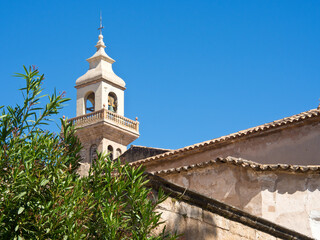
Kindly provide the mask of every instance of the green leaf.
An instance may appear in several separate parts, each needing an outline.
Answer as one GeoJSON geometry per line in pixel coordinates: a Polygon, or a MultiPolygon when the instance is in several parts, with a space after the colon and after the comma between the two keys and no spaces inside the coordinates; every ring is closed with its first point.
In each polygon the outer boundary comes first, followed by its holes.
{"type": "Polygon", "coordinates": [[[25,208],[24,207],[20,207],[18,211],[18,215],[19,215],[23,212],[25,208]]]}
{"type": "Polygon", "coordinates": [[[26,195],[27,192],[23,192],[21,193],[17,196],[15,197],[18,199],[22,198],[25,194],[26,195]]]}
{"type": "Polygon", "coordinates": [[[40,184],[40,186],[44,186],[50,181],[47,179],[43,179],[40,184]]]}

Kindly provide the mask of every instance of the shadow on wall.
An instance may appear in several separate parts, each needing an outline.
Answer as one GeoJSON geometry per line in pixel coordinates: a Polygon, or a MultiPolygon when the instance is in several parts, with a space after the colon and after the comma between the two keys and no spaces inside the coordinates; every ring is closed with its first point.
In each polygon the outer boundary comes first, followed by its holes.
{"type": "MultiPolygon", "coordinates": [[[[320,191],[320,178],[319,174],[297,173],[291,173],[279,172],[275,174],[274,178],[273,185],[274,186],[269,186],[266,184],[261,184],[261,188],[262,190],[266,190],[270,192],[276,192],[279,194],[294,194],[298,192],[303,192],[307,191],[311,192],[320,191]]],[[[264,174],[267,176],[270,174],[264,174]]]]}
{"type": "Polygon", "coordinates": [[[159,208],[162,213],[162,218],[166,220],[167,231],[174,232],[182,234],[179,239],[180,240],[208,239],[214,239],[217,235],[215,220],[212,213],[205,211],[198,207],[189,204],[184,202],[180,202],[175,199],[168,198],[159,208]]]}

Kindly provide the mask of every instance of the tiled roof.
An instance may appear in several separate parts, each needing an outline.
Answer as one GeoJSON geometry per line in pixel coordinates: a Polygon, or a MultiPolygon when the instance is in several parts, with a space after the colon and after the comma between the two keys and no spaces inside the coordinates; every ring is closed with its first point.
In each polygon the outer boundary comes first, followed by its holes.
{"type": "Polygon", "coordinates": [[[184,154],[191,154],[194,152],[198,151],[202,148],[206,149],[214,146],[221,143],[227,144],[233,141],[242,139],[262,133],[279,129],[286,129],[283,127],[288,127],[292,126],[296,124],[302,124],[309,119],[311,121],[320,119],[320,110],[316,109],[313,109],[308,111],[278,120],[241,131],[224,136],[207,141],[199,143],[182,148],[157,155],[147,158],[131,163],[134,166],[143,164],[144,165],[151,163],[151,162],[167,158],[169,158],[184,154]]]}
{"type": "Polygon", "coordinates": [[[304,166],[300,165],[278,164],[262,164],[240,158],[230,157],[223,158],[220,157],[213,160],[208,161],[196,164],[189,165],[176,168],[171,168],[166,170],[162,170],[151,172],[149,174],[155,175],[159,175],[159,176],[177,173],[183,172],[187,172],[191,170],[202,168],[218,164],[230,164],[245,168],[250,168],[256,171],[283,171],[301,173],[306,173],[304,172],[313,173],[320,173],[320,165],[308,165],[304,166]]]}

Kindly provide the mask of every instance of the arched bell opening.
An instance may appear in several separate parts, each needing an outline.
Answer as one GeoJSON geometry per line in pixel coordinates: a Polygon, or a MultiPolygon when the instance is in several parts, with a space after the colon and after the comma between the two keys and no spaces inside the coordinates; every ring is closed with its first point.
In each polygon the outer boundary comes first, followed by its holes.
{"type": "Polygon", "coordinates": [[[90,94],[88,94],[85,100],[85,106],[86,112],[85,110],[86,115],[88,113],[94,112],[95,108],[95,95],[92,91],[90,94]]]}
{"type": "Polygon", "coordinates": [[[110,144],[107,149],[107,151],[109,155],[110,160],[113,160],[113,148],[110,144]]]}
{"type": "Polygon", "coordinates": [[[116,151],[116,158],[119,158],[122,153],[120,149],[118,148],[116,151]]]}
{"type": "Polygon", "coordinates": [[[90,151],[90,163],[91,165],[94,161],[95,160],[97,159],[97,145],[93,144],[92,146],[91,144],[90,151]]]}
{"type": "Polygon", "coordinates": [[[111,92],[108,95],[108,110],[113,112],[116,113],[117,113],[118,107],[117,97],[115,93],[111,92]]]}

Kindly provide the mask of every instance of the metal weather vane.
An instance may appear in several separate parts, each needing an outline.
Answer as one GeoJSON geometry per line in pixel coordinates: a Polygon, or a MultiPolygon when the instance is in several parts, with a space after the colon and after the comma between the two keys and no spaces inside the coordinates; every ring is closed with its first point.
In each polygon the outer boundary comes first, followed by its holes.
{"type": "Polygon", "coordinates": [[[97,29],[100,31],[100,35],[102,35],[102,29],[104,28],[102,24],[102,14],[100,11],[100,27],[97,29]]]}

